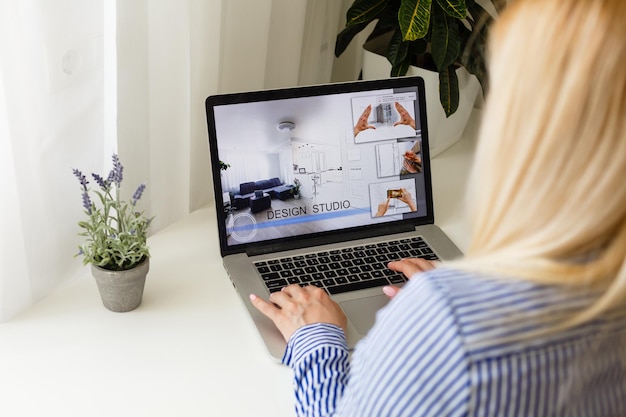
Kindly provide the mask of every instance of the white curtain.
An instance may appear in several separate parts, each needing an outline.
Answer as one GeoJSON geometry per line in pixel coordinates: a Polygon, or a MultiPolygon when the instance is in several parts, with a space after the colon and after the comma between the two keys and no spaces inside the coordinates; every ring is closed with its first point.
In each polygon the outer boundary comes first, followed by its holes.
{"type": "Polygon", "coordinates": [[[77,221],[83,217],[79,185],[71,170],[76,167],[86,173],[108,173],[112,153],[117,151],[123,164],[128,195],[142,181],[148,184],[140,205],[149,215],[156,215],[152,229],[154,233],[213,200],[203,101],[209,94],[330,81],[335,36],[342,22],[341,2],[325,0],[0,0],[0,321],[7,320],[55,290],[66,279],[84,279],[90,274],[74,256],[79,242],[77,221]]]}

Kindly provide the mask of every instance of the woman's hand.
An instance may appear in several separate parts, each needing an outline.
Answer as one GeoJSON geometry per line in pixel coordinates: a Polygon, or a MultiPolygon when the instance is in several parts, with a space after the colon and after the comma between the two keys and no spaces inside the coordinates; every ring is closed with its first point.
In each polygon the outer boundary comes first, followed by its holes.
{"type": "Polygon", "coordinates": [[[354,128],[354,135],[355,137],[362,131],[370,129],[376,129],[376,127],[368,124],[368,119],[370,115],[372,108],[370,104],[363,112],[354,128]]]}
{"type": "Polygon", "coordinates": [[[316,323],[325,323],[337,325],[346,333],[347,323],[346,316],[338,304],[333,301],[323,289],[311,285],[302,287],[296,284],[284,288],[280,291],[271,294],[268,302],[253,294],[249,295],[251,302],[259,311],[273,321],[287,342],[296,330],[306,325],[316,323]]]}
{"type": "Polygon", "coordinates": [[[402,189],[402,196],[398,198],[401,201],[407,204],[409,207],[411,211],[417,211],[417,206],[412,196],[407,189],[403,188],[402,189]]]}
{"type": "MultiPolygon", "coordinates": [[[[430,270],[436,268],[437,264],[436,262],[418,258],[405,258],[398,261],[389,262],[388,267],[394,271],[403,273],[409,280],[415,273],[430,270]]],[[[383,292],[390,298],[394,298],[399,293],[401,289],[395,286],[383,286],[383,292]]]]}

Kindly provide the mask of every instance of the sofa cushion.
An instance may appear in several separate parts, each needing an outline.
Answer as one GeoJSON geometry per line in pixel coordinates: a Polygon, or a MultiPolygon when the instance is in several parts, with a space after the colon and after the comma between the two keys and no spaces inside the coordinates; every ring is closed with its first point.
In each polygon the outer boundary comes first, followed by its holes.
{"type": "Polygon", "coordinates": [[[255,182],[247,182],[245,183],[241,183],[240,186],[240,195],[244,195],[252,193],[257,189],[256,184],[255,182]]]}
{"type": "Polygon", "coordinates": [[[276,177],[269,180],[272,184],[271,187],[281,186],[282,184],[281,180],[278,178],[276,177]]]}
{"type": "Polygon", "coordinates": [[[260,180],[256,182],[256,189],[261,190],[265,190],[273,187],[273,181],[271,180],[260,180]]]}

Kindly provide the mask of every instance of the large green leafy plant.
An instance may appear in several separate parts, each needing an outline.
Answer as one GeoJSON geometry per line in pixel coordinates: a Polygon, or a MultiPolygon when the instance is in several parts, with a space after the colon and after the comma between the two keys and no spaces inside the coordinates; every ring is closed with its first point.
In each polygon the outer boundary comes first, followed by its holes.
{"type": "Polygon", "coordinates": [[[132,269],[150,256],[149,249],[147,245],[147,231],[152,219],[146,218],[142,212],[136,211],[136,206],[145,189],[145,184],[141,184],[136,190],[129,203],[120,199],[120,189],[123,178],[123,167],[119,160],[118,156],[114,154],[112,158],[113,162],[113,167],[106,179],[97,174],[91,174],[99,189],[93,190],[98,204],[94,203],[90,197],[87,178],[77,168],[72,171],[78,179],[81,186],[83,207],[88,220],[77,223],[84,231],[78,234],[85,237],[86,243],[80,246],[78,256],[82,255],[84,264],[92,264],[108,270],[118,271],[132,269]]]}
{"type": "MultiPolygon", "coordinates": [[[[368,26],[370,22],[378,20],[368,40],[383,34],[391,34],[390,39],[384,52],[392,66],[390,76],[401,76],[406,74],[410,65],[419,66],[439,72],[439,88],[441,105],[448,117],[456,111],[459,104],[459,86],[456,70],[460,65],[476,76],[485,92],[487,87],[487,78],[485,60],[485,45],[489,28],[494,18],[475,0],[355,0],[347,12],[346,27],[338,34],[335,47],[335,55],[340,56],[355,36],[368,26]]],[[[506,4],[506,0],[491,0],[495,10],[499,12],[506,4]]]]}

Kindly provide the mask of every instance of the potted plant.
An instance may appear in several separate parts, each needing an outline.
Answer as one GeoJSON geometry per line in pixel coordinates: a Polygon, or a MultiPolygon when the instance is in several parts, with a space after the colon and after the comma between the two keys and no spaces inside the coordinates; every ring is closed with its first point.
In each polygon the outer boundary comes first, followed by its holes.
{"type": "Polygon", "coordinates": [[[300,198],[300,194],[299,189],[300,191],[301,184],[300,180],[296,178],[295,180],[294,178],[294,184],[292,188],[292,193],[294,197],[294,199],[298,199],[300,198]]]}
{"type": "MultiPolygon", "coordinates": [[[[455,69],[465,67],[467,71],[476,76],[485,92],[487,85],[487,80],[485,60],[485,43],[488,31],[493,18],[479,2],[474,0],[355,0],[347,12],[346,27],[338,34],[335,47],[335,55],[340,56],[354,37],[373,21],[377,22],[368,40],[384,35],[389,37],[383,52],[392,66],[390,76],[401,76],[406,74],[411,64],[435,71],[439,74],[439,89],[441,105],[448,116],[457,111],[459,100],[459,87],[455,69]]],[[[498,12],[505,6],[507,0],[484,0],[491,3],[498,12]]]]}
{"type": "Polygon", "coordinates": [[[74,168],[73,173],[80,182],[83,206],[86,219],[78,222],[79,227],[84,230],[78,235],[85,237],[85,243],[79,246],[78,256],[82,256],[84,265],[91,264],[92,272],[97,284],[104,306],[112,311],[121,312],[131,311],[141,304],[146,276],[148,272],[150,253],[147,244],[147,232],[152,219],[144,216],[143,212],[137,211],[137,203],[146,188],[145,184],[139,185],[128,203],[120,199],[120,191],[123,178],[123,167],[117,155],[112,156],[113,166],[106,179],[96,173],[91,176],[99,188],[92,192],[97,198],[92,200],[86,176],[80,171],[74,168]]]}
{"type": "Polygon", "coordinates": [[[219,164],[221,172],[222,171],[226,171],[229,167],[230,169],[230,164],[224,162],[220,160],[219,159],[219,164]]]}

